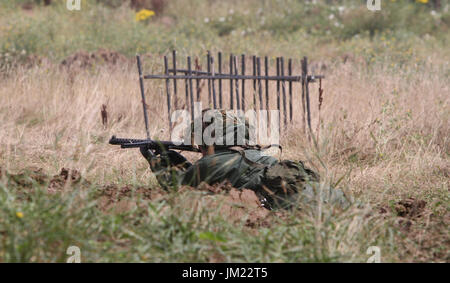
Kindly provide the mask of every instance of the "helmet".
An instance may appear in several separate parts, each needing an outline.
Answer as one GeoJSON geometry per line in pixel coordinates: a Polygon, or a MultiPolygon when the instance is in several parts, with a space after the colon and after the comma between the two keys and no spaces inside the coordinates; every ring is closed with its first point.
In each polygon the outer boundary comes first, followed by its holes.
{"type": "Polygon", "coordinates": [[[232,110],[204,109],[200,117],[195,118],[189,129],[191,138],[192,145],[207,146],[213,145],[218,147],[249,146],[249,132],[253,129],[250,125],[248,120],[242,115],[236,115],[236,112],[232,110]],[[195,125],[201,125],[201,136],[197,134],[195,131],[195,125]],[[220,128],[222,129],[222,133],[220,133],[220,128]],[[197,139],[194,137],[197,135],[197,139]],[[209,136],[212,139],[208,139],[209,136]]]}

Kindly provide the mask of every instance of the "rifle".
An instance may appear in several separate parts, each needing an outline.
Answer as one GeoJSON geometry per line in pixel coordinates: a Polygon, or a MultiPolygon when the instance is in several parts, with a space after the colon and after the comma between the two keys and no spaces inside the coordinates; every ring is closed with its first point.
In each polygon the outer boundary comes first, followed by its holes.
{"type": "Polygon", "coordinates": [[[178,150],[196,152],[201,152],[200,149],[193,146],[192,145],[176,144],[170,141],[163,141],[147,139],[139,139],[121,138],[117,138],[113,135],[109,141],[109,144],[114,145],[119,145],[123,148],[138,148],[145,147],[152,150],[164,151],[171,150],[178,150]]]}
{"type": "Polygon", "coordinates": [[[143,149],[149,149],[157,151],[178,150],[196,152],[201,152],[201,150],[191,145],[187,145],[183,144],[178,145],[170,141],[156,141],[150,139],[149,125],[146,106],[144,91],[143,77],[140,59],[139,55],[136,56],[139,76],[141,96],[143,108],[145,127],[146,129],[147,139],[116,138],[115,136],[112,136],[108,144],[115,145],[119,145],[123,148],[140,148],[142,152],[148,152],[143,149]]]}

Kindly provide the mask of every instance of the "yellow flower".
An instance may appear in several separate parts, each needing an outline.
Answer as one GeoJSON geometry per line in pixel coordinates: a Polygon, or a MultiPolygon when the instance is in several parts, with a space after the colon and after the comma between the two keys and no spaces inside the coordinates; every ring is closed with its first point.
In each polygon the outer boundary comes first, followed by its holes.
{"type": "Polygon", "coordinates": [[[151,17],[155,15],[155,12],[151,10],[145,9],[143,9],[136,13],[136,21],[144,21],[151,17]]]}
{"type": "Polygon", "coordinates": [[[16,212],[16,217],[21,218],[25,217],[23,216],[25,215],[21,212],[16,212]]]}
{"type": "Polygon", "coordinates": [[[416,0],[416,2],[422,3],[425,4],[426,4],[430,1],[426,0],[416,0]]]}

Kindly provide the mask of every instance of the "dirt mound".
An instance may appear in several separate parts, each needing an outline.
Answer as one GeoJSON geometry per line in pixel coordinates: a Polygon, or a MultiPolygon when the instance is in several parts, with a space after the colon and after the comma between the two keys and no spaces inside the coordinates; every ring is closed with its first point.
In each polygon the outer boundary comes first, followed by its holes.
{"type": "Polygon", "coordinates": [[[193,209],[200,209],[211,210],[221,215],[223,218],[235,223],[239,222],[246,218],[246,221],[245,225],[252,228],[263,226],[267,228],[270,224],[270,216],[272,215],[269,210],[263,207],[257,195],[252,190],[246,189],[240,190],[232,187],[230,183],[217,184],[212,186],[202,182],[197,188],[187,187],[183,187],[180,189],[180,193],[193,190],[206,192],[209,194],[199,199],[186,200],[186,203],[195,208],[193,209]]]}
{"type": "Polygon", "coordinates": [[[143,199],[148,200],[154,200],[159,198],[168,193],[158,188],[134,187],[130,185],[126,185],[121,187],[113,184],[111,185],[107,185],[100,188],[98,192],[100,197],[106,197],[112,202],[116,202],[126,198],[132,197],[133,194],[139,196],[143,199]]]}
{"type": "Polygon", "coordinates": [[[427,203],[423,200],[417,199],[412,197],[401,200],[397,202],[391,207],[385,206],[379,208],[379,211],[381,214],[394,215],[398,218],[397,220],[397,224],[400,229],[406,232],[410,231],[411,226],[421,218],[426,212],[426,205],[427,203]]]}
{"type": "Polygon", "coordinates": [[[115,66],[120,65],[127,64],[128,60],[125,56],[117,52],[104,49],[100,49],[95,52],[90,52],[80,51],[76,53],[71,55],[65,59],[61,62],[61,66],[66,67],[70,69],[83,69],[90,68],[101,65],[115,66]]]}
{"type": "Polygon", "coordinates": [[[29,167],[20,171],[19,173],[15,174],[11,174],[5,171],[4,173],[7,179],[9,186],[24,188],[31,188],[36,184],[43,185],[47,183],[49,179],[48,175],[44,173],[42,168],[29,167]]]}
{"type": "MultiPolygon", "coordinates": [[[[153,188],[128,185],[121,186],[113,184],[94,186],[98,188],[96,194],[99,209],[106,212],[123,212],[131,209],[140,203],[137,199],[153,201],[170,197],[171,203],[182,213],[186,211],[206,211],[211,215],[219,215],[233,223],[240,223],[244,220],[247,227],[253,228],[270,226],[270,218],[275,214],[263,207],[257,195],[251,190],[246,189],[240,190],[232,187],[230,183],[219,184],[212,186],[202,182],[197,188],[185,186],[181,187],[176,193],[172,194],[158,187],[153,188]]],[[[51,177],[44,173],[41,168],[28,168],[17,174],[9,174],[5,172],[9,184],[14,186],[18,191],[23,192],[23,199],[29,199],[32,192],[37,184],[47,187],[47,192],[51,194],[62,193],[73,188],[94,188],[90,182],[83,178],[79,171],[62,167],[60,173],[51,177]]]]}
{"type": "Polygon", "coordinates": [[[128,210],[135,206],[136,202],[131,199],[133,195],[138,197],[144,200],[155,200],[160,199],[168,193],[161,189],[155,188],[137,187],[129,185],[121,186],[110,184],[111,185],[106,185],[100,188],[97,193],[98,195],[98,206],[100,210],[106,211],[123,212],[128,210]]]}
{"type": "Polygon", "coordinates": [[[66,186],[73,185],[78,185],[89,186],[90,183],[86,180],[82,178],[81,174],[76,170],[66,169],[67,168],[62,168],[60,173],[56,175],[54,175],[50,181],[47,189],[49,193],[53,193],[62,192],[66,186]]]}
{"type": "Polygon", "coordinates": [[[422,200],[418,200],[414,198],[407,198],[409,199],[402,200],[397,203],[394,208],[398,216],[410,218],[416,218],[421,217],[424,211],[426,206],[426,202],[422,200]]]}
{"type": "Polygon", "coordinates": [[[152,188],[131,186],[131,185],[120,186],[116,185],[108,185],[101,187],[98,191],[98,205],[101,210],[113,212],[122,212],[130,210],[137,205],[136,199],[132,199],[134,195],[144,200],[149,200],[153,201],[163,199],[167,197],[171,199],[171,205],[181,213],[184,211],[207,211],[211,215],[218,214],[230,222],[237,223],[245,219],[245,225],[252,228],[261,227],[261,226],[268,227],[270,223],[269,219],[270,211],[262,206],[259,199],[253,191],[245,189],[241,190],[232,187],[229,183],[219,184],[213,186],[203,183],[197,187],[183,186],[174,195],[170,196],[168,192],[157,187],[152,188]]]}
{"type": "Polygon", "coordinates": [[[448,238],[448,226],[450,222],[450,213],[436,214],[428,207],[426,201],[411,197],[401,200],[390,206],[385,206],[380,208],[380,213],[389,216],[395,216],[394,224],[408,240],[400,243],[402,252],[415,261],[423,262],[440,261],[444,258],[450,259],[449,252],[445,247],[450,245],[448,238]]]}
{"type": "Polygon", "coordinates": [[[400,217],[412,219],[419,218],[423,215],[427,203],[423,200],[419,200],[415,198],[411,197],[412,198],[407,198],[399,201],[394,204],[392,208],[385,206],[379,208],[379,213],[383,214],[391,212],[400,217]]]}
{"type": "Polygon", "coordinates": [[[263,226],[268,227],[270,222],[268,220],[270,211],[262,206],[259,199],[253,191],[245,189],[241,190],[232,187],[229,183],[219,184],[212,186],[202,182],[198,187],[183,186],[173,195],[169,196],[168,192],[157,187],[151,188],[144,187],[108,185],[101,187],[98,191],[98,205],[100,209],[104,211],[123,212],[131,209],[137,205],[136,200],[131,197],[136,196],[144,200],[160,200],[169,197],[171,205],[181,213],[184,211],[208,211],[209,215],[218,214],[230,221],[236,223],[246,219],[245,225],[252,228],[263,226]]]}
{"type": "Polygon", "coordinates": [[[44,173],[42,168],[29,167],[20,171],[19,173],[15,174],[11,174],[7,172],[0,172],[0,176],[6,175],[5,176],[9,186],[18,190],[19,191],[30,191],[37,185],[43,186],[48,185],[47,190],[49,193],[53,193],[62,192],[66,186],[89,186],[90,183],[86,180],[82,178],[81,174],[76,170],[74,170],[63,168],[60,173],[51,177],[44,173]]]}

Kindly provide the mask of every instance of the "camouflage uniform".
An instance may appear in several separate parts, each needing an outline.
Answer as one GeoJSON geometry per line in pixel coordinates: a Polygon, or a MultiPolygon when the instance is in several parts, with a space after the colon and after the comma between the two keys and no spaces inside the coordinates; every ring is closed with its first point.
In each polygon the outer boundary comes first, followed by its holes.
{"type": "Polygon", "coordinates": [[[289,207],[299,203],[311,205],[315,204],[318,200],[335,204],[346,208],[350,203],[342,191],[328,186],[320,186],[318,174],[305,167],[303,163],[286,160],[279,161],[273,157],[266,155],[259,149],[242,147],[216,148],[214,155],[206,155],[194,164],[189,163],[182,155],[174,151],[168,151],[154,155],[143,153],[147,159],[161,186],[167,189],[176,189],[181,185],[198,186],[202,181],[212,185],[228,181],[234,187],[240,189],[246,188],[255,191],[266,207],[271,208],[289,207]]]}

